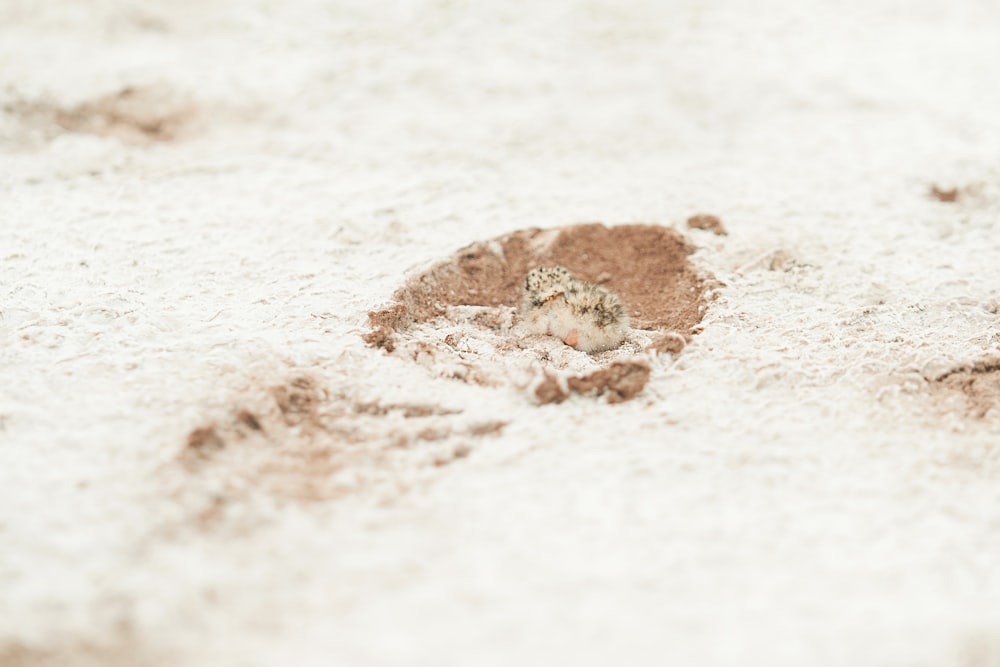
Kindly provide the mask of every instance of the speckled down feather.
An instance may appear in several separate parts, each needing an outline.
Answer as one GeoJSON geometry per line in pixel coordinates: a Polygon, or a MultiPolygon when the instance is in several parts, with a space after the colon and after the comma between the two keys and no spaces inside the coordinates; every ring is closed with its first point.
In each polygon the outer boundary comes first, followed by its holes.
{"type": "Polygon", "coordinates": [[[535,268],[526,274],[524,295],[522,303],[522,315],[528,328],[532,333],[558,336],[567,344],[580,350],[591,353],[618,347],[626,339],[629,329],[629,321],[624,305],[619,297],[607,289],[576,279],[562,266],[535,268]]]}

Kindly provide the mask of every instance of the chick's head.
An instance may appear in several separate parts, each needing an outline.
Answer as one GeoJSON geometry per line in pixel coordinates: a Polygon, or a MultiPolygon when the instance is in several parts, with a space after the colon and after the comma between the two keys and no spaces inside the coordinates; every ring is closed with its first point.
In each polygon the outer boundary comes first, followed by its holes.
{"type": "Polygon", "coordinates": [[[566,293],[573,280],[571,274],[564,268],[560,266],[552,267],[539,267],[528,272],[525,279],[525,298],[533,306],[539,306],[558,296],[566,293]]]}

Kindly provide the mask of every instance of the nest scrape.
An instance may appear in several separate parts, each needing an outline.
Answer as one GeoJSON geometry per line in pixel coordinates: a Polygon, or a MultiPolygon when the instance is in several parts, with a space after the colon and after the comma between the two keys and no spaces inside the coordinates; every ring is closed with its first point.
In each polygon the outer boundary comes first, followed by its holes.
{"type": "MultiPolygon", "coordinates": [[[[363,336],[367,344],[413,360],[440,375],[498,387],[511,378],[509,369],[534,362],[533,378],[541,378],[542,403],[562,401],[562,391],[543,379],[557,371],[583,388],[584,378],[597,371],[611,372],[611,366],[641,352],[678,354],[692,337],[706,310],[711,289],[718,285],[712,277],[697,270],[688,259],[695,249],[678,231],[657,225],[634,224],[611,227],[594,223],[547,230],[531,228],[469,245],[406,282],[393,296],[392,304],[368,313],[371,331],[363,336]],[[520,330],[517,308],[521,300],[525,275],[533,268],[558,265],[566,268],[577,278],[615,292],[626,304],[635,335],[619,349],[591,356],[544,343],[520,330]],[[489,354],[505,357],[507,372],[490,365],[489,354]]],[[[610,401],[626,400],[636,393],[629,391],[581,391],[598,395],[607,394],[610,401]]]]}

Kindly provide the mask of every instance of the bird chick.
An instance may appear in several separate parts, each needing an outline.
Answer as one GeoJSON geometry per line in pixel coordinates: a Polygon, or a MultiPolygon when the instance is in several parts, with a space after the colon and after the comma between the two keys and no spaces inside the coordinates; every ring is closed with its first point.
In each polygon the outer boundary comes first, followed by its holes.
{"type": "Polygon", "coordinates": [[[606,289],[574,278],[566,269],[560,266],[535,268],[526,274],[522,310],[522,315],[528,327],[533,333],[555,335],[574,348],[590,353],[611,349],[619,346],[625,339],[629,330],[629,321],[624,305],[618,296],[606,289]]]}

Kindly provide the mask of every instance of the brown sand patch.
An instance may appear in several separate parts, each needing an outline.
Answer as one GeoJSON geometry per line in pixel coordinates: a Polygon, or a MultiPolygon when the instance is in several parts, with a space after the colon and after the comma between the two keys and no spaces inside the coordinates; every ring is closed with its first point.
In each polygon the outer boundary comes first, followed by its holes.
{"type": "Polygon", "coordinates": [[[729,234],[718,217],[710,214],[697,214],[688,218],[687,225],[689,228],[710,231],[717,235],[724,236],[729,234]]]}
{"type": "Polygon", "coordinates": [[[353,408],[358,414],[379,415],[384,415],[394,412],[400,412],[405,419],[456,414],[462,411],[449,409],[434,405],[407,403],[383,403],[378,401],[364,402],[354,404],[353,408]]]}
{"type": "Polygon", "coordinates": [[[599,224],[585,224],[551,230],[531,229],[515,232],[491,241],[475,243],[459,251],[449,259],[412,278],[393,295],[394,305],[368,313],[373,331],[365,338],[370,344],[383,346],[386,337],[444,314],[448,305],[501,306],[515,307],[520,303],[524,278],[529,270],[538,266],[563,265],[578,278],[607,287],[620,295],[630,309],[633,325],[641,328],[677,331],[687,336],[703,316],[706,303],[705,278],[687,261],[694,248],[675,230],[654,225],[626,225],[609,227],[599,224]]]}
{"type": "Polygon", "coordinates": [[[795,266],[796,262],[792,255],[788,252],[784,250],[778,250],[771,256],[769,266],[769,271],[788,271],[795,266]]]}
{"type": "Polygon", "coordinates": [[[56,131],[112,137],[125,141],[140,143],[173,141],[182,137],[192,126],[197,114],[194,104],[166,87],[165,86],[131,86],[70,108],[63,108],[47,102],[28,102],[11,105],[9,109],[31,125],[44,128],[52,128],[56,131]]]}
{"type": "Polygon", "coordinates": [[[440,456],[434,460],[433,465],[436,467],[442,467],[455,461],[467,457],[471,451],[471,448],[464,444],[458,444],[448,455],[440,456]]]}
{"type": "Polygon", "coordinates": [[[370,489],[390,490],[396,494],[405,484],[401,479],[418,476],[420,469],[467,456],[476,441],[501,434],[507,422],[497,420],[468,422],[459,417],[463,411],[432,404],[361,401],[332,390],[315,376],[299,372],[276,384],[257,386],[234,398],[229,413],[191,431],[176,456],[189,481],[181,495],[194,491],[196,499],[195,522],[202,527],[215,526],[225,519],[228,509],[259,493],[279,499],[304,502],[327,500],[370,489]],[[198,494],[198,480],[204,480],[206,492],[198,494]]]}
{"type": "Polygon", "coordinates": [[[473,424],[468,428],[468,433],[475,436],[490,435],[499,435],[510,422],[499,420],[488,421],[473,424]]]}
{"type": "Polygon", "coordinates": [[[959,189],[954,187],[950,188],[944,188],[935,184],[930,187],[929,195],[938,201],[946,203],[953,203],[958,201],[960,194],[959,189]]]}
{"type": "Polygon", "coordinates": [[[561,403],[569,397],[569,393],[565,390],[559,382],[558,377],[551,373],[547,372],[543,374],[542,381],[538,383],[534,389],[534,395],[539,404],[561,403]]]}
{"type": "Polygon", "coordinates": [[[71,639],[51,641],[43,646],[34,646],[17,642],[11,642],[0,645],[0,667],[63,667],[69,665],[76,667],[149,667],[156,665],[165,665],[176,664],[176,659],[150,650],[146,644],[134,636],[131,630],[122,629],[119,636],[106,643],[71,639]]]}
{"type": "Polygon", "coordinates": [[[963,397],[965,416],[980,420],[990,417],[1000,417],[1000,357],[993,357],[956,367],[934,378],[928,378],[932,389],[963,397]]]}
{"type": "Polygon", "coordinates": [[[292,425],[315,421],[317,417],[318,406],[324,398],[316,381],[308,376],[293,377],[286,382],[270,388],[270,392],[286,423],[292,425]]]}
{"type": "Polygon", "coordinates": [[[236,416],[236,421],[253,431],[261,431],[263,428],[256,416],[244,408],[238,412],[236,416]]]}
{"type": "MultiPolygon", "coordinates": [[[[516,356],[533,350],[543,367],[554,367],[550,352],[537,338],[531,340],[517,328],[525,275],[534,267],[564,265],[575,277],[607,288],[618,294],[626,305],[633,329],[644,334],[610,354],[592,355],[591,360],[602,367],[630,352],[679,353],[695,333],[707,307],[710,292],[719,283],[695,269],[688,259],[694,249],[678,231],[656,225],[635,224],[610,227],[599,224],[583,224],[556,229],[527,229],[465,247],[447,259],[408,280],[394,295],[391,305],[369,313],[371,331],[363,337],[368,344],[412,360],[443,377],[451,377],[487,386],[497,386],[511,381],[516,356]],[[429,332],[424,325],[439,327],[429,332]]],[[[567,396],[565,387],[546,371],[530,391],[539,403],[561,402],[567,396]]],[[[635,393],[625,388],[620,392],[605,386],[585,393],[613,395],[615,401],[630,398],[635,393]]],[[[584,383],[586,363],[580,363],[571,374],[584,383]]],[[[562,358],[560,364],[572,363],[562,358]]]]}
{"type": "Polygon", "coordinates": [[[409,319],[407,308],[401,302],[381,310],[369,312],[368,316],[372,331],[361,337],[368,345],[384,349],[390,353],[394,351],[395,345],[392,337],[396,329],[409,319]]]}
{"type": "Polygon", "coordinates": [[[966,182],[958,185],[952,184],[945,186],[933,184],[927,189],[927,196],[935,201],[947,204],[959,204],[965,207],[975,208],[990,206],[996,203],[996,199],[1000,191],[992,180],[966,182]]]}
{"type": "Polygon", "coordinates": [[[218,434],[214,425],[209,425],[194,429],[188,436],[184,451],[185,455],[192,459],[203,459],[210,456],[212,452],[219,451],[224,447],[224,443],[218,434]]]}

